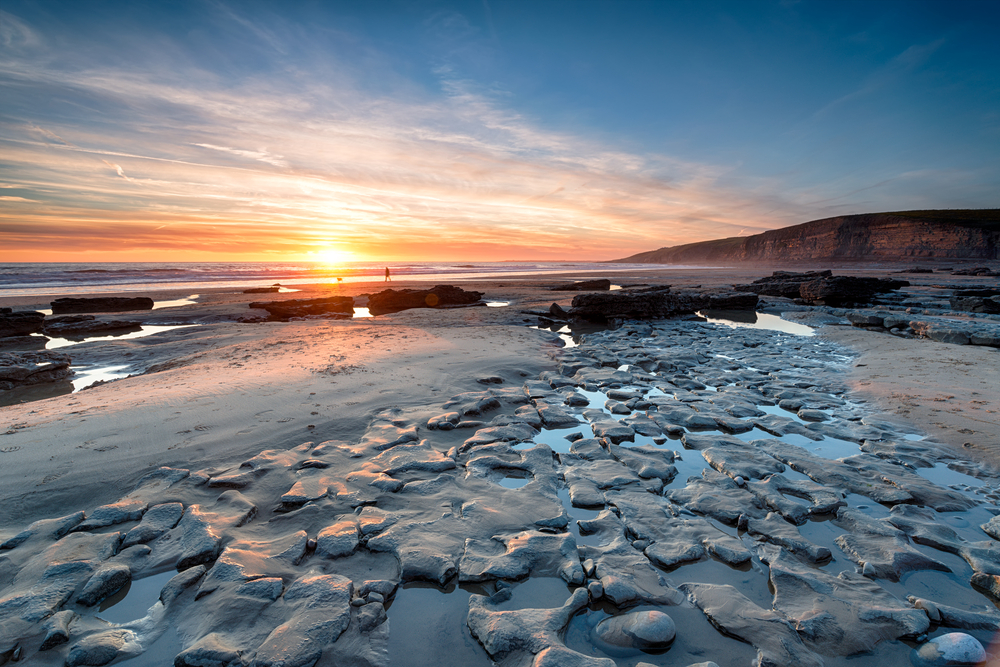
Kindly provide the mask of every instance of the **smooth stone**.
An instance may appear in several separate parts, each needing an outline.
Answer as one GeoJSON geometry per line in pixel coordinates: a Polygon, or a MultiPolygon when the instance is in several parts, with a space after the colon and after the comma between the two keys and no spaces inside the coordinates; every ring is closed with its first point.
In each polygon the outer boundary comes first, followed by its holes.
{"type": "Polygon", "coordinates": [[[78,602],[85,606],[93,606],[120,590],[131,581],[131,570],[129,565],[108,563],[104,565],[93,574],[78,597],[78,602]]]}
{"type": "Polygon", "coordinates": [[[596,625],[591,634],[596,644],[622,648],[654,649],[667,647],[674,639],[676,634],[675,624],[668,614],[656,610],[632,612],[604,619],[596,625]]]}
{"type": "Polygon", "coordinates": [[[916,663],[922,667],[958,667],[975,665],[986,659],[986,652],[981,643],[972,636],[965,633],[949,633],[931,639],[916,650],[916,663]]]}

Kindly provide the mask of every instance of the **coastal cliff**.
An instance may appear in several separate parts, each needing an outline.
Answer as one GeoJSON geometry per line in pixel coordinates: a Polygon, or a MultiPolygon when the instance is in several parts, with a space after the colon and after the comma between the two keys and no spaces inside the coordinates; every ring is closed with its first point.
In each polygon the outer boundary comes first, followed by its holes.
{"type": "Polygon", "coordinates": [[[818,220],[750,236],[721,239],[663,248],[614,261],[633,263],[689,264],[699,262],[728,263],[755,262],[849,261],[854,260],[903,261],[915,259],[970,259],[993,260],[1000,258],[1000,209],[970,210],[911,211],[843,216],[818,220]]]}

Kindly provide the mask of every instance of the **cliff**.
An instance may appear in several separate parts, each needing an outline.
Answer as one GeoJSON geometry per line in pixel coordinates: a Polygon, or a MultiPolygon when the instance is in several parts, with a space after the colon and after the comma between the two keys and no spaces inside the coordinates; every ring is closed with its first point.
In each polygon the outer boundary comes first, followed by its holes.
{"type": "Polygon", "coordinates": [[[751,236],[720,239],[658,249],[614,261],[619,262],[677,264],[706,263],[849,261],[858,260],[883,261],[905,261],[919,259],[970,259],[991,260],[1000,259],[1000,209],[912,211],[855,215],[822,219],[751,236]]]}

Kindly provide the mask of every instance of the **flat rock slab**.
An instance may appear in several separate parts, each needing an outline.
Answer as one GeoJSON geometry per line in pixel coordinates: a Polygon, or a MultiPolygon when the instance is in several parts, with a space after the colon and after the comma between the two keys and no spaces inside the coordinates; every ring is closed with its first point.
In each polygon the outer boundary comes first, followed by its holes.
{"type": "Polygon", "coordinates": [[[154,303],[153,299],[146,297],[109,297],[87,298],[67,298],[54,299],[50,304],[53,315],[82,313],[117,312],[129,311],[152,310],[154,303]]]}
{"type": "Polygon", "coordinates": [[[758,649],[757,664],[761,667],[782,667],[793,665],[804,667],[822,667],[824,663],[821,657],[805,646],[792,624],[777,612],[759,607],[732,586],[707,584],[688,583],[679,586],[705,614],[711,623],[723,633],[741,639],[758,649]]]}

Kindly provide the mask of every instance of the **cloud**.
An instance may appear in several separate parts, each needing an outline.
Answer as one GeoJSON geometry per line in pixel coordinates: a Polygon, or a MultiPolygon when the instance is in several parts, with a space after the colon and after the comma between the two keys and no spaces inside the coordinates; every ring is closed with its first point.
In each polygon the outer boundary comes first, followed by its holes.
{"type": "MultiPolygon", "coordinates": [[[[400,82],[374,92],[364,80],[382,73],[361,71],[306,42],[296,46],[310,55],[280,68],[280,73],[230,78],[205,66],[166,58],[132,69],[127,52],[113,60],[77,61],[71,69],[52,66],[52,53],[19,55],[0,64],[0,79],[19,82],[5,89],[19,108],[42,109],[31,117],[0,122],[0,181],[15,183],[25,197],[5,198],[0,213],[0,247],[99,249],[124,242],[132,250],[178,253],[195,250],[246,255],[300,254],[333,243],[346,244],[358,254],[400,259],[430,252],[432,258],[504,259],[528,257],[603,259],[668,245],[756,232],[802,221],[813,212],[808,202],[829,194],[818,190],[786,192],[778,179],[731,181],[732,166],[694,162],[652,151],[627,150],[577,131],[556,130],[515,110],[506,93],[462,76],[456,65],[441,61],[435,68],[441,95],[400,82]],[[48,105],[57,98],[63,106],[55,113],[48,105]],[[108,178],[108,166],[120,178],[108,178]]],[[[278,53],[287,52],[279,28],[265,29],[226,9],[225,16],[278,53]]],[[[438,21],[458,36],[449,53],[465,54],[472,28],[452,15],[438,21]]],[[[35,35],[30,27],[17,21],[18,35],[35,35]]],[[[41,49],[41,38],[17,37],[41,49]]]]}

